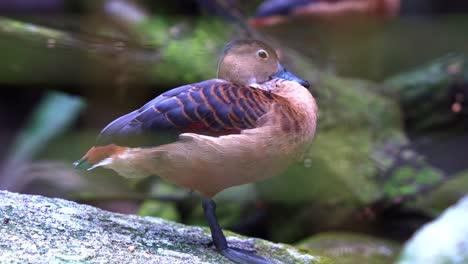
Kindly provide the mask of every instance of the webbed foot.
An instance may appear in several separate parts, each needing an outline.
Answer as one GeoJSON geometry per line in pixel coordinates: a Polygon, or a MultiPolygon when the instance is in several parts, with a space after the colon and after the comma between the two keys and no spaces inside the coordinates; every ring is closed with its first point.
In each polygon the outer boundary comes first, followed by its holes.
{"type": "Polygon", "coordinates": [[[204,198],[203,201],[203,207],[206,218],[210,228],[213,241],[212,243],[221,254],[230,260],[238,264],[271,264],[271,262],[264,258],[255,254],[255,251],[252,251],[238,248],[228,247],[227,241],[217,220],[215,212],[216,206],[213,200],[204,198]]]}
{"type": "Polygon", "coordinates": [[[269,261],[261,256],[259,256],[248,250],[245,250],[236,248],[232,248],[228,247],[227,249],[221,250],[220,251],[220,252],[223,256],[236,263],[241,264],[271,264],[273,263],[269,261]]]}

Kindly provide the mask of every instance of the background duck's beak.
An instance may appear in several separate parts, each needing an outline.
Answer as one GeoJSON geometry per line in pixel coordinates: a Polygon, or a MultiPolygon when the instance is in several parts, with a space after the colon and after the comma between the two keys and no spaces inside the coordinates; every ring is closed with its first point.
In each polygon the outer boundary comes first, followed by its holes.
{"type": "Polygon", "coordinates": [[[270,77],[274,78],[278,78],[296,82],[307,88],[311,87],[310,86],[309,82],[301,78],[300,78],[288,71],[280,64],[279,65],[277,73],[270,77]]]}

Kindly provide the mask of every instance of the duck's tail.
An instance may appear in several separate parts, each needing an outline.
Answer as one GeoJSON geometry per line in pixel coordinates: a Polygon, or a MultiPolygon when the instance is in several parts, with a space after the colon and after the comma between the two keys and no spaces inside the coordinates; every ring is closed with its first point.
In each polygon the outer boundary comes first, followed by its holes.
{"type": "Polygon", "coordinates": [[[90,149],[81,159],[73,163],[75,169],[86,170],[91,170],[97,167],[105,165],[111,162],[112,157],[121,153],[129,148],[124,147],[113,144],[102,146],[95,146],[90,149]]]}

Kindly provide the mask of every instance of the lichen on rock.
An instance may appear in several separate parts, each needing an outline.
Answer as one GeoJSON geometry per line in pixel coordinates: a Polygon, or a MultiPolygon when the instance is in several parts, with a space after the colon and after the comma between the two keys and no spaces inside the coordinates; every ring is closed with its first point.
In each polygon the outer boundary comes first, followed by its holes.
{"type": "MultiPolygon", "coordinates": [[[[212,248],[207,246],[210,241],[209,231],[205,228],[188,226],[153,217],[142,217],[108,212],[88,205],[83,205],[70,201],[33,195],[18,194],[0,190],[0,254],[3,261],[10,263],[169,263],[173,264],[182,263],[231,263],[212,248]]],[[[263,240],[243,237],[228,232],[228,240],[233,246],[249,249],[254,249],[261,255],[269,259],[274,263],[321,263],[328,262],[326,258],[317,257],[301,252],[290,246],[268,242],[263,240]]]]}

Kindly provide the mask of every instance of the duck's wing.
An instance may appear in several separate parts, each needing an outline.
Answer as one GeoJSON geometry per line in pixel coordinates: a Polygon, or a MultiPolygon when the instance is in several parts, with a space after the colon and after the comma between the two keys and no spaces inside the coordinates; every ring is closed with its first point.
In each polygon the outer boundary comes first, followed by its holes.
{"type": "Polygon", "coordinates": [[[261,4],[256,11],[255,16],[258,18],[279,15],[287,15],[296,8],[307,5],[318,1],[314,0],[268,0],[261,3],[261,4]]]}
{"type": "Polygon", "coordinates": [[[257,127],[258,119],[268,111],[271,105],[282,98],[267,91],[247,86],[237,85],[218,79],[211,79],[203,82],[182,86],[163,93],[137,110],[118,118],[103,129],[98,138],[98,145],[105,145],[113,143],[120,145],[129,146],[128,142],[133,138],[140,136],[152,136],[164,133],[175,135],[185,132],[192,132],[200,134],[216,136],[239,133],[243,130],[257,127]]]}

